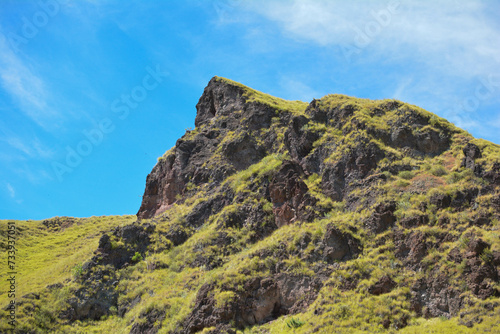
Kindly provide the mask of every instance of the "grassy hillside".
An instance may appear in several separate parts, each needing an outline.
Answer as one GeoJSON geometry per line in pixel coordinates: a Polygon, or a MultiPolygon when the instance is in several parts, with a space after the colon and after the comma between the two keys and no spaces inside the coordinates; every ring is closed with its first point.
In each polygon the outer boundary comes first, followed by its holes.
{"type": "MultiPolygon", "coordinates": [[[[147,180],[144,208],[161,214],[138,220],[135,216],[76,218],[61,217],[42,221],[17,221],[18,319],[17,333],[406,333],[499,333],[500,295],[500,146],[473,137],[430,112],[395,100],[373,101],[332,94],[308,104],[274,98],[223,78],[214,78],[205,91],[206,103],[200,106],[211,110],[201,125],[184,136],[158,162],[147,180]]],[[[8,304],[6,274],[2,268],[0,279],[0,306],[8,304]]],[[[7,221],[0,221],[1,248],[6,249],[7,221]]],[[[0,333],[9,330],[5,309],[1,318],[0,333]]]]}

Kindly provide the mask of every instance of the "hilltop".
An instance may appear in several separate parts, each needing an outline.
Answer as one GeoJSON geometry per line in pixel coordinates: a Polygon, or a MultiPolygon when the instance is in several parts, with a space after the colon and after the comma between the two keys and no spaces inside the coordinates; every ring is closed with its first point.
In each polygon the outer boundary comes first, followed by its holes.
{"type": "MultiPolygon", "coordinates": [[[[442,118],[418,107],[396,100],[369,100],[334,94],[308,103],[278,99],[227,79],[214,77],[205,89],[196,107],[195,129],[188,131],[162,156],[147,177],[144,195],[137,216],[76,218],[61,217],[38,222],[17,222],[19,269],[16,333],[237,333],[350,333],[399,332],[470,333],[498,331],[500,296],[500,146],[474,137],[442,118]]],[[[0,275],[1,332],[7,331],[8,282],[0,275]]],[[[0,222],[1,248],[6,249],[7,221],[0,222]]]]}

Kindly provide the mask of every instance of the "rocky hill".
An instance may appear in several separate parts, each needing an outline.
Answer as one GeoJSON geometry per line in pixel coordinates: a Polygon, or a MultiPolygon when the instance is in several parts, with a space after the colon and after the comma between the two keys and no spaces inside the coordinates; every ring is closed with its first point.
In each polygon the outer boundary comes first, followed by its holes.
{"type": "MultiPolygon", "coordinates": [[[[148,176],[142,203],[136,217],[56,218],[39,222],[17,222],[19,261],[16,333],[293,333],[348,333],[352,332],[453,333],[500,332],[500,146],[474,137],[443,119],[420,108],[395,100],[374,101],[333,94],[311,102],[287,101],[267,95],[226,79],[213,77],[197,104],[196,126],[163,155],[148,176]]],[[[2,271],[0,284],[1,332],[8,331],[8,284],[2,271]]],[[[6,249],[7,220],[1,222],[1,249],[6,249]]]]}

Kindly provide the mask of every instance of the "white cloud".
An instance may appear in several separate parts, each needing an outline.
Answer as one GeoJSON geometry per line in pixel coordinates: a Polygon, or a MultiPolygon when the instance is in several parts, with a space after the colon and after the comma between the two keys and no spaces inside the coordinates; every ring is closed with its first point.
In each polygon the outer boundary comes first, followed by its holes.
{"type": "Polygon", "coordinates": [[[61,116],[55,110],[49,107],[48,102],[49,94],[44,80],[32,70],[26,62],[22,60],[20,56],[13,51],[4,35],[0,31],[0,85],[11,97],[18,106],[21,111],[38,125],[47,130],[52,127],[54,119],[61,116]]]}
{"type": "Polygon", "coordinates": [[[9,183],[7,183],[6,186],[9,196],[18,204],[22,204],[24,200],[16,198],[16,192],[13,186],[9,183]]]}
{"type": "Polygon", "coordinates": [[[31,148],[24,144],[24,142],[20,140],[21,139],[15,137],[11,137],[6,140],[9,145],[14,148],[20,151],[26,155],[30,157],[34,156],[33,155],[31,148]]]}
{"type": "Polygon", "coordinates": [[[34,137],[36,138],[32,141],[33,148],[34,150],[40,158],[47,159],[52,158],[54,155],[54,151],[48,148],[40,141],[38,137],[34,137]]]}
{"type": "Polygon", "coordinates": [[[48,159],[53,158],[55,151],[49,148],[35,135],[31,134],[23,136],[13,131],[0,120],[0,141],[4,142],[12,148],[18,151],[18,154],[15,159],[13,155],[10,155],[6,160],[6,153],[0,155],[0,161],[4,160],[12,161],[15,160],[25,160],[25,158],[48,159]]]}
{"type": "Polygon", "coordinates": [[[433,2],[423,1],[365,1],[361,2],[336,0],[332,1],[294,0],[292,1],[261,1],[248,3],[248,8],[278,23],[289,37],[315,42],[320,45],[351,47],[360,49],[362,55],[366,55],[372,60],[377,61],[381,58],[393,60],[409,59],[432,67],[439,72],[468,77],[485,76],[493,72],[500,73],[500,33],[494,17],[488,14],[491,7],[499,4],[477,0],[465,1],[442,0],[433,2]]]}
{"type": "Polygon", "coordinates": [[[22,164],[12,170],[23,179],[28,181],[32,184],[36,185],[48,181],[52,181],[53,177],[45,170],[39,167],[33,166],[33,164],[22,164]]]}
{"type": "Polygon", "coordinates": [[[15,198],[16,194],[15,190],[10,183],[6,183],[8,184],[6,185],[9,195],[11,198],[15,198]]]}

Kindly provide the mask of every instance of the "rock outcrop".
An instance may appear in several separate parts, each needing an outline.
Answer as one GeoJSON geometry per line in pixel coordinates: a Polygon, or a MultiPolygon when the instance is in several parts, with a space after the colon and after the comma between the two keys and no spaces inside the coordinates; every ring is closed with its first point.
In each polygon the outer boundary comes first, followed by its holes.
{"type": "MultiPolygon", "coordinates": [[[[276,321],[264,330],[301,330],[313,333],[395,331],[409,325],[412,332],[439,331],[447,320],[485,332],[495,332],[500,304],[500,241],[497,234],[500,217],[500,147],[469,135],[445,120],[412,105],[393,100],[373,101],[332,94],[308,103],[278,99],[226,79],[215,77],[208,83],[196,107],[195,129],[187,131],[158,161],[146,179],[146,187],[136,221],[133,216],[96,229],[90,227],[77,235],[89,238],[95,251],[72,269],[63,262],[65,280],[49,285],[45,290],[21,297],[20,319],[25,324],[18,332],[63,332],[70,327],[76,332],[92,331],[99,320],[107,323],[101,327],[129,333],[232,333],[276,321]],[[418,318],[442,317],[439,321],[414,320],[418,318]]],[[[42,231],[62,236],[80,227],[80,220],[65,217],[45,220],[38,225],[42,231]]],[[[0,238],[0,247],[7,249],[7,244],[0,238]]]]}
{"type": "MultiPolygon", "coordinates": [[[[252,177],[254,184],[248,184],[250,191],[257,192],[272,205],[273,224],[268,222],[264,229],[253,227],[254,242],[285,226],[322,219],[335,202],[346,203],[348,209],[354,211],[370,208],[364,223],[348,232],[357,233],[359,227],[374,237],[388,233],[395,245],[394,254],[408,270],[421,271],[429,267],[427,259],[440,243],[453,242],[457,238],[446,233],[434,234],[432,238],[417,228],[432,225],[437,213],[448,208],[458,211],[473,204],[480,192],[477,186],[463,187],[454,191],[434,192],[419,207],[419,211],[407,216],[401,209],[401,200],[394,197],[377,202],[376,197],[388,191],[376,190],[378,185],[388,183],[392,177],[386,173],[411,172],[422,168],[418,165],[395,163],[404,156],[415,160],[431,159],[451,150],[455,136],[465,136],[460,130],[436,116],[398,101],[385,101],[374,103],[339,95],[330,95],[302,106],[302,111],[296,109],[300,104],[279,106],[280,101],[228,80],[214,77],[205,89],[197,105],[196,130],[187,133],[158,163],[148,177],[142,205],[138,213],[140,219],[155,217],[191,195],[190,188],[202,187],[209,197],[219,193],[218,202],[245,202],[238,210],[222,214],[218,229],[246,228],[253,219],[267,220],[271,212],[255,213],[256,208],[239,195],[228,191],[224,184],[229,177],[257,164],[270,154],[286,154],[286,158],[265,178],[252,177]]],[[[222,331],[230,321],[239,328],[259,324],[306,307],[313,300],[323,283],[322,278],[313,282],[308,278],[285,275],[278,264],[272,277],[247,280],[244,294],[231,290],[237,297],[226,307],[216,307],[213,284],[206,284],[199,291],[195,307],[184,323],[185,332],[192,333],[212,325],[222,331]],[[295,306],[294,296],[301,290],[310,292],[299,307],[295,306]]],[[[427,316],[454,316],[464,304],[458,287],[450,287],[449,275],[436,271],[427,278],[415,281],[412,287],[412,310],[427,316]]],[[[359,239],[329,224],[321,241],[306,256],[296,253],[307,261],[334,264],[356,258],[363,246],[359,239]]],[[[477,254],[457,257],[478,270],[463,272],[472,292],[481,299],[496,294],[485,281],[498,281],[494,268],[480,265],[477,254]]],[[[485,169],[480,147],[467,139],[460,150],[463,157],[457,168],[472,170],[476,176],[485,178],[495,185],[500,164],[485,169]]],[[[217,212],[210,201],[200,203],[186,218],[188,225],[197,228],[217,212]],[[191,217],[197,217],[198,224],[189,223],[191,217]]],[[[385,275],[367,289],[371,295],[384,295],[398,286],[391,276],[385,275]]],[[[211,244],[227,255],[237,251],[229,245],[234,241],[221,231],[211,244]]],[[[190,266],[221,267],[225,261],[213,255],[199,255],[190,266]]],[[[190,235],[173,229],[170,239],[175,246],[184,242],[190,235]]],[[[473,225],[488,226],[492,214],[477,213],[473,225]]],[[[313,242],[310,236],[304,236],[299,249],[305,249],[313,242]]],[[[422,183],[427,186],[438,180],[445,171],[422,183]]],[[[452,224],[444,214],[439,220],[440,227],[452,224]]],[[[283,259],[291,254],[281,251],[271,256],[283,259]]],[[[357,282],[342,284],[347,289],[356,289],[357,282]]],[[[490,186],[481,191],[490,193],[495,190],[490,186]]],[[[491,197],[492,208],[497,205],[496,197],[491,197]]],[[[382,326],[387,327],[391,322],[386,319],[382,326]]],[[[270,254],[262,252],[261,257],[268,258],[270,254]]]]}

